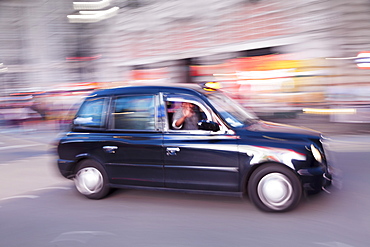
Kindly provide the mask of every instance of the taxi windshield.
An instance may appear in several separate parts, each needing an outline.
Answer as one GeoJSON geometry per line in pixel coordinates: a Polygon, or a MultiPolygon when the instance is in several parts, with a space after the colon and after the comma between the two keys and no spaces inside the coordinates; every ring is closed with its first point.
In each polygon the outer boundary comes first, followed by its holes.
{"type": "Polygon", "coordinates": [[[245,126],[250,124],[259,119],[254,113],[249,111],[243,107],[235,101],[222,93],[214,93],[206,96],[208,99],[225,121],[231,126],[236,128],[245,126]]]}

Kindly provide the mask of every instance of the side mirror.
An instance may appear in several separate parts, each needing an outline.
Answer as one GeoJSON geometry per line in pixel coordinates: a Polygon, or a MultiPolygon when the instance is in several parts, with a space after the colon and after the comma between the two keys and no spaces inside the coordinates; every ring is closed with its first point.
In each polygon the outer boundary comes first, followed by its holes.
{"type": "Polygon", "coordinates": [[[215,132],[220,130],[220,128],[218,124],[218,123],[212,121],[206,120],[200,120],[202,121],[198,122],[198,129],[202,130],[206,130],[213,131],[215,132]]]}

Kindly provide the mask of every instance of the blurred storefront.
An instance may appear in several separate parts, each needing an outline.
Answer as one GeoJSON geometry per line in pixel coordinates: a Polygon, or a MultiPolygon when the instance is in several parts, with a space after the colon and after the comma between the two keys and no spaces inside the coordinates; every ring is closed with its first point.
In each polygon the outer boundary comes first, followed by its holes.
{"type": "Polygon", "coordinates": [[[370,50],[370,29],[368,29],[370,4],[367,0],[360,0],[353,2],[328,0],[324,1],[308,0],[293,1],[271,0],[203,0],[199,1],[177,0],[148,0],[34,1],[30,3],[26,0],[14,2],[5,0],[0,3],[0,19],[5,19],[0,24],[8,35],[0,37],[0,51],[7,51],[0,61],[8,68],[6,73],[1,73],[0,81],[6,92],[29,87],[51,88],[61,84],[99,82],[96,88],[145,83],[194,83],[208,81],[218,81],[229,94],[257,112],[261,116],[272,114],[291,117],[300,112],[330,114],[335,111],[318,111],[322,109],[343,109],[331,117],[331,121],[348,121],[355,118],[365,121],[360,115],[369,108],[370,91],[352,89],[370,87],[370,70],[358,68],[355,57],[359,52],[370,50]],[[348,101],[348,92],[352,92],[352,99],[348,101]],[[18,16],[17,22],[9,21],[18,16]],[[355,112],[347,110],[356,108],[355,112]]]}

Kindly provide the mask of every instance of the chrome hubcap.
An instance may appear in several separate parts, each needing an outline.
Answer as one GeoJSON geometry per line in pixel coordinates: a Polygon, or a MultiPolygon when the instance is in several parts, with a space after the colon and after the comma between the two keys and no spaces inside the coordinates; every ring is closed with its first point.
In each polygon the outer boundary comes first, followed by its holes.
{"type": "Polygon", "coordinates": [[[87,167],[80,170],[79,170],[75,177],[74,181],[77,189],[81,194],[87,195],[99,192],[102,189],[103,185],[103,177],[99,170],[93,167],[87,167]]]}
{"type": "Polygon", "coordinates": [[[280,173],[271,173],[264,176],[260,181],[257,186],[257,190],[259,197],[264,204],[270,208],[276,210],[281,210],[289,206],[290,199],[292,198],[293,193],[293,189],[291,184],[288,178],[284,175],[280,173]]]}

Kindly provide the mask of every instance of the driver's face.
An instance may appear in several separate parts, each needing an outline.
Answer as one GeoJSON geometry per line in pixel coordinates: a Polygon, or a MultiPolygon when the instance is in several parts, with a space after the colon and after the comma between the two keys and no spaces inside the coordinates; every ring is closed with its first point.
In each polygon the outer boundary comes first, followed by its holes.
{"type": "Polygon", "coordinates": [[[193,110],[194,106],[192,103],[184,102],[183,101],[182,106],[185,110],[186,109],[193,110]]]}

